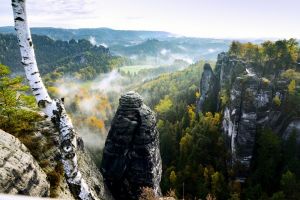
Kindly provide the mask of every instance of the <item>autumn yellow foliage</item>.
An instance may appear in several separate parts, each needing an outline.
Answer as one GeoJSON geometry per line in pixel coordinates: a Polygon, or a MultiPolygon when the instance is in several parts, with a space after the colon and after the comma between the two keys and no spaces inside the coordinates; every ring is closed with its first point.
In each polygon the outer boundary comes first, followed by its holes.
{"type": "Polygon", "coordinates": [[[87,118],[87,122],[90,126],[95,128],[102,129],[104,128],[104,124],[103,120],[96,118],[98,117],[92,116],[87,118]]]}
{"type": "Polygon", "coordinates": [[[288,90],[289,94],[295,95],[293,94],[295,94],[296,86],[296,81],[294,80],[292,80],[288,86],[288,90]]]}

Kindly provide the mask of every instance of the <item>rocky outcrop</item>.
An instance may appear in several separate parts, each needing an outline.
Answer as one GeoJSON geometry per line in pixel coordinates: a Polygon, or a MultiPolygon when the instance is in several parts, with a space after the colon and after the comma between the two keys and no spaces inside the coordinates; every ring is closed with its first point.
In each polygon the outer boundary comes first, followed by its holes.
{"type": "Polygon", "coordinates": [[[1,130],[0,131],[0,193],[14,194],[18,194],[43,197],[48,197],[50,193],[50,186],[47,180],[47,176],[27,149],[18,139],[11,135],[1,130]]]}
{"type": "Polygon", "coordinates": [[[88,186],[97,197],[98,198],[102,200],[112,200],[114,199],[110,192],[106,186],[102,175],[91,158],[89,153],[88,152],[84,147],[82,142],[78,142],[81,143],[81,147],[78,151],[77,153],[78,157],[78,164],[80,171],[87,182],[88,186]]]}
{"type": "Polygon", "coordinates": [[[300,144],[300,119],[298,118],[299,119],[295,119],[291,121],[285,130],[283,136],[283,138],[287,139],[292,135],[290,134],[294,133],[296,134],[297,142],[298,143],[300,144]]]}
{"type": "Polygon", "coordinates": [[[112,193],[116,199],[138,199],[141,192],[142,187],[148,187],[152,188],[157,196],[160,195],[160,190],[159,186],[161,178],[161,160],[159,146],[158,132],[156,128],[156,119],[154,113],[144,104],[141,96],[134,92],[129,92],[121,96],[118,109],[112,122],[112,125],[107,137],[103,154],[101,170],[105,180],[112,193]]]}
{"type": "MultiPolygon", "coordinates": [[[[53,124],[50,120],[45,119],[36,123],[36,128],[35,135],[38,139],[40,145],[46,145],[49,147],[42,152],[37,155],[37,160],[38,160],[43,166],[43,170],[47,172],[47,174],[52,175],[53,170],[57,170],[57,168],[61,163],[60,153],[59,146],[59,134],[56,130],[53,124]],[[46,162],[48,163],[47,167],[42,164],[46,162]]],[[[112,200],[113,198],[104,183],[102,175],[90,157],[89,152],[85,149],[83,141],[79,138],[77,142],[79,147],[77,152],[78,160],[78,166],[82,175],[87,182],[88,186],[92,191],[99,199],[108,200],[112,200]]],[[[52,187],[52,189],[56,189],[54,197],[61,199],[75,199],[72,194],[71,189],[68,185],[66,180],[63,176],[55,188],[52,187]]]]}
{"type": "Polygon", "coordinates": [[[51,121],[46,119],[34,123],[35,130],[31,133],[27,133],[33,143],[30,147],[30,152],[36,159],[38,163],[46,174],[49,180],[53,180],[53,182],[50,182],[50,197],[53,197],[61,199],[68,199],[73,200],[74,198],[72,195],[68,185],[65,179],[64,180],[62,165],[60,157],[59,144],[59,134],[56,130],[51,121]],[[39,148],[41,147],[48,147],[46,148],[39,148]]]}
{"type": "MultiPolygon", "coordinates": [[[[9,137],[3,137],[0,131],[0,193],[19,194],[23,194],[33,196],[48,196],[60,199],[66,199],[71,200],[77,198],[74,198],[65,178],[61,158],[59,147],[59,134],[51,121],[46,119],[42,119],[33,124],[33,132],[27,132],[25,136],[19,136],[20,138],[28,148],[21,144],[19,140],[8,134],[9,137]],[[45,193],[34,188],[38,187],[31,184],[44,184],[46,180],[47,189],[45,193]],[[31,180],[28,180],[32,174],[31,170],[37,172],[37,179],[35,174],[31,180]],[[9,186],[9,183],[13,184],[14,176],[18,184],[15,186],[9,186]],[[25,186],[28,182],[28,188],[36,189],[34,191],[27,191],[25,186]],[[9,164],[5,160],[11,161],[16,163],[9,164]],[[11,168],[10,167],[15,165],[17,169],[11,168]],[[12,152],[10,154],[8,150],[12,152]],[[32,164],[30,161],[32,158],[32,164]]],[[[90,157],[89,153],[85,148],[81,139],[79,138],[77,142],[79,147],[77,152],[78,160],[78,165],[81,173],[87,182],[92,191],[96,195],[98,199],[107,200],[113,200],[113,197],[105,185],[102,175],[90,157]]],[[[43,118],[44,118],[42,114],[38,114],[43,118]]],[[[42,186],[37,185],[42,189],[42,186]]]]}
{"type": "Polygon", "coordinates": [[[204,71],[203,71],[200,83],[200,93],[201,95],[199,100],[197,103],[197,108],[198,112],[215,111],[217,110],[218,100],[218,89],[217,80],[210,65],[211,64],[206,63],[204,66],[204,71]]]}
{"type": "Polygon", "coordinates": [[[255,142],[256,134],[258,127],[264,124],[272,104],[272,88],[269,86],[262,86],[262,80],[256,76],[247,74],[242,77],[238,77],[234,82],[230,91],[230,100],[226,107],[224,112],[223,129],[224,133],[229,137],[230,141],[229,143],[234,161],[239,161],[247,167],[249,167],[253,152],[255,142]]]}
{"type": "MultiPolygon", "coordinates": [[[[217,112],[223,112],[223,133],[228,138],[227,142],[232,154],[232,163],[238,162],[247,169],[250,165],[254,147],[257,132],[263,128],[268,128],[286,139],[294,130],[300,137],[300,123],[299,119],[295,119],[288,113],[284,112],[283,107],[274,102],[275,96],[283,105],[286,100],[287,94],[287,88],[289,81],[280,77],[276,77],[272,72],[266,74],[267,78],[262,76],[263,73],[254,67],[253,63],[240,59],[235,56],[231,56],[226,53],[220,53],[218,58],[214,72],[206,65],[202,75],[200,87],[202,92],[199,102],[213,102],[218,107],[217,112]],[[227,102],[221,108],[217,99],[221,99],[221,95],[226,96],[227,102]],[[209,99],[216,99],[215,102],[209,99]]],[[[213,107],[209,106],[207,111],[215,111],[213,107]]],[[[202,103],[200,106],[200,111],[204,111],[202,103]]]]}

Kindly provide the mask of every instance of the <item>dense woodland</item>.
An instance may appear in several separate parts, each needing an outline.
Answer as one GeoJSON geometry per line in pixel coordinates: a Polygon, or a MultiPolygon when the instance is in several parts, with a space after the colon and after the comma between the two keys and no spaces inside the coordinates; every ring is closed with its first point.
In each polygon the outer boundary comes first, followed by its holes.
{"type": "MultiPolygon", "coordinates": [[[[127,59],[116,56],[112,56],[109,50],[105,47],[92,45],[88,40],[81,39],[77,41],[73,39],[69,41],[54,40],[46,36],[33,35],[33,42],[35,46],[37,59],[39,63],[41,74],[47,77],[51,80],[55,80],[63,76],[72,76],[79,80],[90,80],[95,78],[97,74],[108,72],[129,62],[127,59]]],[[[0,63],[10,66],[12,72],[17,73],[23,73],[23,69],[19,61],[21,60],[18,46],[16,36],[12,34],[0,34],[0,63]]]]}
{"type": "MultiPolygon", "coordinates": [[[[288,139],[283,139],[277,134],[268,129],[258,131],[253,160],[250,173],[245,183],[237,182],[235,175],[239,169],[239,165],[231,166],[228,161],[231,156],[225,145],[225,140],[221,131],[222,113],[203,113],[197,114],[195,110],[195,103],[200,94],[198,93],[199,81],[203,65],[194,65],[184,71],[161,76],[154,80],[144,84],[139,90],[147,97],[147,102],[158,114],[158,127],[160,132],[161,148],[163,163],[163,179],[161,184],[163,192],[167,192],[170,188],[175,190],[178,197],[182,198],[184,185],[185,198],[196,198],[237,199],[300,199],[300,158],[299,143],[297,143],[296,133],[292,134],[288,139]]],[[[300,94],[299,88],[296,83],[300,81],[299,64],[299,49],[298,44],[294,39],[274,42],[266,42],[261,45],[257,45],[249,43],[244,44],[233,42],[229,51],[230,54],[251,63],[266,81],[273,79],[288,79],[290,83],[287,87],[289,94],[286,102],[278,102],[278,99],[274,99],[280,110],[296,117],[300,116],[299,108],[300,94]]],[[[220,101],[226,104],[222,95],[220,101]]]]}
{"type": "MultiPolygon", "coordinates": [[[[214,113],[197,113],[195,104],[199,97],[199,84],[204,62],[198,62],[181,71],[170,73],[157,72],[151,79],[143,82],[135,81],[147,75],[147,70],[134,75],[123,73],[122,76],[127,77],[120,83],[129,85],[123,90],[132,89],[137,90],[144,98],[146,104],[157,112],[157,124],[160,134],[160,147],[163,163],[163,174],[161,187],[164,194],[174,191],[178,198],[182,198],[184,186],[185,199],[229,199],[233,200],[242,199],[263,199],[278,200],[289,199],[293,200],[300,199],[300,150],[296,134],[292,134],[288,139],[283,139],[277,134],[268,129],[260,130],[256,140],[255,151],[249,176],[244,184],[236,180],[236,172],[240,166],[233,166],[228,162],[231,156],[225,143],[225,139],[222,133],[222,111],[214,113]]],[[[83,82],[67,105],[67,109],[71,110],[73,119],[78,126],[89,123],[88,130],[105,134],[116,107],[118,98],[116,93],[100,93],[91,89],[94,84],[85,80],[93,80],[98,73],[107,72],[119,67],[126,59],[111,56],[108,50],[102,47],[97,47],[84,40],[64,42],[51,40],[50,38],[41,36],[34,36],[33,39],[37,49],[37,58],[42,70],[47,85],[52,95],[60,95],[55,83],[62,83],[60,78],[65,74],[72,74],[78,77],[83,82]],[[80,106],[80,101],[93,99],[97,109],[86,112],[80,106]]],[[[293,39],[274,42],[265,42],[260,45],[248,43],[244,44],[233,42],[228,53],[249,62],[268,80],[284,78],[289,80],[287,101],[274,100],[280,110],[291,113],[295,116],[300,117],[300,92],[297,86],[300,80],[299,63],[299,47],[297,42],[293,39]]],[[[29,94],[22,78],[11,75],[7,66],[0,65],[0,128],[21,138],[26,138],[26,133],[31,131],[32,123],[39,120],[35,112],[36,108],[33,99],[29,94]]],[[[10,66],[13,72],[20,71],[16,68],[20,59],[12,59],[7,56],[3,57],[5,51],[15,55],[18,48],[13,35],[0,35],[0,62],[10,66]]],[[[31,144],[24,139],[24,144],[31,144]]],[[[98,161],[102,160],[98,157],[98,161]]]]}

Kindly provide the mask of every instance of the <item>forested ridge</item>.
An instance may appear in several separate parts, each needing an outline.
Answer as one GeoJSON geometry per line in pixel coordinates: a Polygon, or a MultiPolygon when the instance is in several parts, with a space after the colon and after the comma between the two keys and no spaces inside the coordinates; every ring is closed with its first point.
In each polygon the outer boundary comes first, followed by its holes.
{"type": "MultiPolygon", "coordinates": [[[[281,134],[267,127],[257,130],[252,162],[245,181],[240,181],[237,176],[241,166],[231,163],[232,156],[227,144],[227,140],[222,130],[222,123],[224,115],[224,108],[230,104],[230,92],[232,85],[228,84],[216,100],[220,105],[217,111],[198,113],[196,104],[201,95],[199,92],[201,75],[203,71],[204,61],[200,61],[181,71],[170,73],[166,73],[141,81],[143,77],[156,70],[145,70],[135,74],[120,73],[127,79],[122,79],[121,84],[129,84],[120,91],[131,89],[138,91],[143,97],[146,104],[156,111],[158,121],[157,126],[160,133],[160,148],[163,164],[163,174],[161,185],[163,194],[167,194],[171,189],[179,198],[183,198],[183,186],[185,191],[185,199],[199,198],[204,199],[264,199],[269,200],[282,199],[299,199],[300,183],[300,170],[299,133],[295,132],[284,139],[281,134]]],[[[90,89],[95,85],[90,82],[100,73],[109,72],[127,61],[122,58],[112,56],[106,48],[94,46],[85,40],[64,42],[60,41],[55,41],[43,36],[33,36],[37,51],[37,58],[45,77],[46,83],[52,95],[60,95],[59,90],[55,87],[63,83],[61,78],[70,73],[82,81],[80,87],[72,82],[68,83],[78,89],[66,105],[71,112],[77,125],[88,124],[88,131],[104,134],[111,118],[112,113],[116,110],[117,92],[103,93],[90,89]],[[80,102],[84,101],[96,103],[96,109],[85,112],[80,102]]],[[[227,54],[246,63],[249,63],[266,85],[271,82],[276,85],[283,81],[287,82],[283,89],[287,91],[284,99],[276,95],[271,103],[272,110],[284,113],[297,120],[300,116],[299,107],[300,98],[299,83],[300,79],[299,64],[299,47],[297,42],[291,39],[273,42],[267,41],[260,45],[249,43],[244,44],[237,42],[233,42],[227,54]]],[[[1,64],[0,83],[1,95],[0,128],[25,139],[24,133],[32,131],[31,124],[39,118],[31,111],[35,109],[32,98],[27,92],[27,88],[23,86],[22,78],[10,75],[8,69],[1,64]],[[31,109],[22,109],[26,107],[31,109]]],[[[18,72],[19,59],[14,56],[19,54],[14,35],[0,35],[0,63],[11,66],[12,72],[18,72]]],[[[234,76],[246,77],[246,73],[242,66],[234,76]]],[[[102,158],[96,157],[98,164],[102,158]]],[[[211,63],[216,72],[215,63],[211,63]]]]}
{"type": "MultiPolygon", "coordinates": [[[[95,78],[97,74],[108,72],[129,62],[127,59],[120,57],[111,55],[109,49],[102,46],[96,46],[91,44],[88,40],[82,39],[77,41],[73,39],[69,41],[54,40],[46,36],[33,35],[33,41],[37,59],[40,67],[41,74],[46,75],[47,74],[51,76],[51,79],[57,79],[63,76],[64,74],[74,76],[78,79],[85,80],[89,80],[95,78]]],[[[0,63],[9,66],[13,73],[19,73],[24,71],[20,63],[20,53],[18,47],[16,35],[10,34],[0,34],[0,63]]]]}
{"type": "MultiPolygon", "coordinates": [[[[230,89],[233,85],[226,85],[224,90],[215,101],[221,106],[217,112],[197,113],[196,103],[199,98],[199,84],[203,66],[203,62],[199,65],[195,64],[183,71],[161,76],[142,85],[138,90],[146,97],[146,102],[158,113],[158,128],[160,132],[161,151],[163,162],[163,178],[161,184],[164,193],[171,189],[175,190],[178,197],[182,198],[183,186],[185,191],[185,198],[190,199],[196,198],[237,199],[299,199],[300,179],[300,172],[299,132],[295,132],[284,138],[281,131],[275,131],[267,126],[262,129],[257,130],[254,150],[250,168],[244,180],[239,180],[239,173],[242,169],[238,162],[232,165],[230,161],[232,156],[222,129],[222,125],[224,108],[230,103],[230,89]]],[[[275,86],[287,82],[280,87],[287,92],[286,97],[274,97],[272,104],[274,112],[281,112],[283,116],[289,115],[289,120],[299,118],[300,101],[299,80],[299,45],[294,39],[273,42],[267,41],[260,45],[248,43],[233,42],[228,53],[233,59],[241,60],[246,64],[248,62],[265,84],[271,81],[275,86]]],[[[241,73],[233,76],[245,76],[246,71],[242,68],[238,69],[241,73]]]]}

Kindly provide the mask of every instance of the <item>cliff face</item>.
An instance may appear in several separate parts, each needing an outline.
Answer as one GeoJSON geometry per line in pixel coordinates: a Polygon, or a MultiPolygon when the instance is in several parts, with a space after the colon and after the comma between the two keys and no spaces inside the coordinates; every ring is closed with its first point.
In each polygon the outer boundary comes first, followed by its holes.
{"type": "Polygon", "coordinates": [[[30,153],[28,149],[15,137],[1,130],[0,131],[0,193],[18,194],[45,197],[49,196],[50,190],[50,186],[47,180],[47,177],[44,171],[40,167],[37,162],[30,153]]]}
{"type": "Polygon", "coordinates": [[[200,85],[201,85],[200,92],[201,96],[198,102],[197,103],[197,108],[198,112],[205,112],[210,110],[212,111],[216,111],[218,104],[217,100],[218,92],[218,86],[217,82],[216,77],[209,63],[204,65],[204,70],[202,75],[200,85]]]}
{"type": "MultiPolygon", "coordinates": [[[[265,78],[260,71],[255,68],[251,62],[247,62],[222,52],[218,57],[218,60],[214,72],[207,73],[205,69],[202,75],[200,86],[200,91],[206,91],[207,85],[212,86],[217,85],[219,89],[213,90],[209,93],[201,94],[200,102],[209,103],[213,98],[225,100],[223,102],[217,99],[218,111],[223,113],[223,133],[228,137],[228,145],[231,151],[233,157],[232,159],[233,163],[238,162],[248,168],[252,158],[255,141],[258,131],[264,128],[269,128],[283,138],[287,138],[294,129],[298,135],[298,140],[300,137],[300,121],[292,115],[284,112],[284,108],[287,97],[289,80],[276,76],[274,72],[268,72],[265,78]],[[276,104],[274,99],[278,99],[281,105],[276,104]],[[214,76],[216,78],[210,78],[214,76]]],[[[207,111],[214,111],[212,108],[207,111]]]]}
{"type": "MultiPolygon", "coordinates": [[[[43,165],[43,161],[48,161],[49,165],[42,168],[47,172],[47,174],[53,170],[57,170],[59,165],[61,165],[61,162],[59,146],[59,134],[56,130],[53,124],[50,120],[44,120],[40,122],[37,122],[35,126],[37,127],[35,134],[39,137],[38,142],[41,145],[46,145],[48,139],[48,145],[50,141],[50,145],[36,157],[39,163],[43,165]]],[[[102,175],[99,171],[94,163],[91,158],[88,151],[85,149],[83,141],[79,138],[77,142],[79,147],[77,152],[78,160],[78,166],[82,175],[87,182],[88,186],[92,191],[99,199],[108,200],[112,200],[113,198],[104,183],[102,175]]],[[[55,190],[55,197],[62,199],[75,199],[72,194],[72,190],[77,188],[70,188],[67,183],[66,179],[62,176],[60,180],[56,180],[55,183],[59,185],[54,188],[51,188],[55,190]]]]}
{"type": "Polygon", "coordinates": [[[156,195],[160,195],[160,190],[159,186],[162,172],[161,160],[159,146],[158,132],[156,128],[156,119],[154,113],[144,104],[140,95],[134,92],[129,92],[121,96],[118,109],[112,122],[112,125],[107,137],[104,150],[102,164],[101,168],[105,181],[116,199],[138,199],[141,192],[141,187],[147,187],[152,188],[156,195]]]}
{"type": "MultiPolygon", "coordinates": [[[[28,131],[25,136],[20,136],[20,140],[25,141],[23,145],[18,139],[11,135],[0,130],[0,193],[13,194],[21,194],[33,196],[52,197],[60,199],[66,199],[70,200],[75,199],[72,194],[71,190],[74,189],[69,187],[65,178],[60,156],[59,143],[59,134],[50,120],[41,120],[34,124],[34,131],[30,133],[28,131]],[[28,148],[25,147],[26,144],[28,148]]],[[[78,157],[78,163],[80,171],[87,182],[93,193],[97,195],[98,199],[108,200],[112,200],[113,198],[105,185],[101,174],[85,149],[82,141],[78,139],[78,144],[79,148],[77,153],[78,157]]]]}

